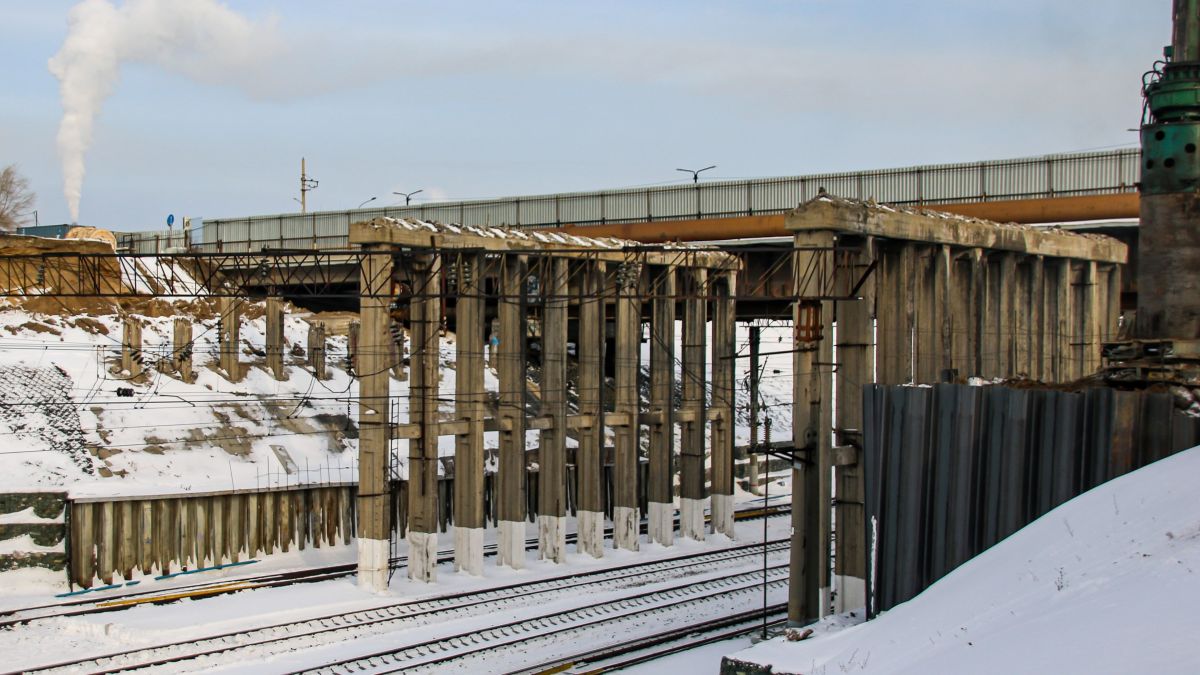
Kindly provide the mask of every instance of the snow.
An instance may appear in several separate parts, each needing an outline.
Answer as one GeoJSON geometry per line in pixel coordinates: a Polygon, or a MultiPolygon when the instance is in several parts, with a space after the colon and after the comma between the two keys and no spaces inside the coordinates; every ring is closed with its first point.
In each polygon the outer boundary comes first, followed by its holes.
{"type": "Polygon", "coordinates": [[[27,534],[0,540],[0,555],[4,555],[16,553],[43,553],[48,552],[57,553],[61,553],[65,551],[64,544],[62,541],[50,546],[43,546],[34,542],[32,535],[27,534]]]}
{"type": "Polygon", "coordinates": [[[36,514],[33,506],[19,511],[7,513],[0,513],[0,525],[9,524],[60,524],[64,523],[63,513],[60,512],[58,516],[51,518],[42,517],[36,514]]]}
{"type": "Polygon", "coordinates": [[[1200,500],[1196,498],[1195,477],[1200,474],[1200,448],[1193,448],[1106,483],[1064,504],[952,572],[918,596],[871,621],[840,630],[822,630],[806,641],[789,643],[779,638],[729,656],[736,659],[772,665],[776,672],[951,673],[1077,672],[1098,673],[1200,673],[1200,652],[1195,646],[1200,617],[1189,599],[1200,598],[1200,500]]]}

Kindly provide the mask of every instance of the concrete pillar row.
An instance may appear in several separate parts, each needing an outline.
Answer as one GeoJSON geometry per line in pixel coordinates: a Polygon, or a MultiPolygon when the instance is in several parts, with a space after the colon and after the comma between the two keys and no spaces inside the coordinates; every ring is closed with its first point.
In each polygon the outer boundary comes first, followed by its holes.
{"type": "Polygon", "coordinates": [[[735,538],[733,492],[733,465],[735,393],[734,387],[737,349],[736,334],[736,277],[734,272],[713,272],[716,282],[713,286],[714,305],[713,328],[712,399],[713,419],[710,425],[711,453],[711,527],[713,533],[735,538]]]}
{"type": "Polygon", "coordinates": [[[615,274],[617,289],[615,312],[614,406],[612,411],[619,422],[612,425],[614,438],[613,501],[614,548],[635,551],[639,549],[640,512],[637,489],[640,442],[639,403],[641,292],[642,264],[632,260],[619,265],[615,274]]]}

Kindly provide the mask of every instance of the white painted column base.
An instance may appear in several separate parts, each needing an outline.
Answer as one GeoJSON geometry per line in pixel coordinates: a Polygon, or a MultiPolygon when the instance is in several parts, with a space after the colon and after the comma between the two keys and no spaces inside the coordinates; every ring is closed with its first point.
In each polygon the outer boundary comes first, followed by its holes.
{"type": "Polygon", "coordinates": [[[826,586],[819,589],[819,607],[818,618],[823,618],[831,613],[832,594],[830,586],[826,586]]]}
{"type": "Polygon", "coordinates": [[[382,593],[388,590],[388,566],[390,554],[390,541],[384,540],[357,538],[358,552],[358,585],[365,590],[375,593],[382,593]]]}
{"type": "Polygon", "coordinates": [[[638,551],[640,547],[640,510],[633,507],[614,506],[614,547],[632,551],[638,551]]]}
{"type": "Polygon", "coordinates": [[[525,564],[525,523],[516,521],[503,521],[499,522],[498,543],[498,565],[506,565],[514,569],[523,569],[525,564]]]}
{"type": "Polygon", "coordinates": [[[483,576],[483,546],[484,528],[469,528],[455,526],[454,531],[455,571],[463,571],[474,576],[483,576]]]}
{"type": "Polygon", "coordinates": [[[704,499],[698,499],[680,498],[680,536],[689,538],[698,541],[705,541],[704,499]]]}
{"type": "Polygon", "coordinates": [[[666,546],[672,546],[674,538],[674,504],[648,502],[648,534],[650,541],[666,546]]]}
{"type": "Polygon", "coordinates": [[[849,576],[837,575],[838,592],[835,602],[834,613],[842,613],[852,611],[866,606],[866,588],[865,579],[849,576]]]}
{"type": "Polygon", "coordinates": [[[565,562],[565,548],[566,518],[560,516],[538,515],[539,535],[539,559],[561,563],[565,562]]]}
{"type": "Polygon", "coordinates": [[[604,554],[604,514],[600,512],[595,512],[579,510],[577,514],[577,552],[588,554],[596,558],[602,558],[604,554]]]}
{"type": "Polygon", "coordinates": [[[436,582],[437,552],[437,534],[409,531],[406,538],[409,544],[408,559],[408,575],[410,579],[428,583],[436,582]]]}
{"type": "Polygon", "coordinates": [[[725,535],[731,539],[735,539],[734,518],[734,504],[732,495],[711,494],[711,526],[714,533],[725,535]]]}

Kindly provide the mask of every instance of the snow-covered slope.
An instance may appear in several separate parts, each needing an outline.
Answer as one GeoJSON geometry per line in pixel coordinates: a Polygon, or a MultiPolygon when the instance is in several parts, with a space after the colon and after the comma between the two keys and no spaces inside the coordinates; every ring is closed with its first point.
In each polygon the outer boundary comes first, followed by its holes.
{"type": "Polygon", "coordinates": [[[774,640],[730,656],[735,659],[770,664],[780,673],[1200,673],[1200,613],[1194,603],[1200,596],[1200,496],[1195,485],[1200,472],[1200,448],[1194,448],[1124,476],[1069,501],[951,573],[922,594],[873,620],[840,631],[819,629],[817,635],[800,643],[774,640]]]}

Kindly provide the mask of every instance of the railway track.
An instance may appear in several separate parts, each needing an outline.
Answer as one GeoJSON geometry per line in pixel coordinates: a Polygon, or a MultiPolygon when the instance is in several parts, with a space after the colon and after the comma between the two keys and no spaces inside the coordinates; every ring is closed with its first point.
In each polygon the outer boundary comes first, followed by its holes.
{"type": "MultiPolygon", "coordinates": [[[[357,569],[355,562],[307,569],[230,578],[158,589],[116,594],[93,598],[79,598],[60,602],[0,611],[0,630],[40,619],[78,616],[125,609],[141,604],[164,604],[181,600],[220,595],[262,588],[269,588],[304,583],[312,583],[351,576],[357,569]]],[[[790,513],[790,505],[772,505],[739,510],[735,515],[736,520],[748,520],[790,513]]],[[[453,551],[438,553],[438,564],[454,561],[453,551]]],[[[494,556],[498,549],[494,543],[484,546],[484,556],[494,556]]],[[[536,538],[526,540],[526,550],[535,550],[539,544],[536,538]]],[[[393,567],[407,563],[405,556],[390,560],[393,567]]],[[[567,536],[567,543],[574,543],[576,536],[573,532],[567,536]]],[[[606,528],[605,535],[611,535],[611,528],[606,528]]],[[[647,528],[643,522],[642,531],[647,528]]]]}
{"type": "MultiPolygon", "coordinates": [[[[758,632],[764,627],[764,612],[761,607],[729,616],[662,632],[579,654],[568,659],[547,662],[532,668],[513,671],[510,675],[549,675],[567,672],[571,675],[598,675],[649,662],[703,645],[729,640],[758,632]]],[[[787,603],[780,603],[766,607],[766,627],[771,628],[786,624],[787,603]]]]}
{"type": "MultiPolygon", "coordinates": [[[[660,625],[675,626],[679,632],[710,621],[695,621],[694,615],[717,616],[727,612],[731,603],[743,607],[743,619],[761,596],[764,571],[759,569],[728,574],[705,580],[688,581],[630,595],[523,618],[502,624],[409,644],[296,670],[291,674],[308,673],[333,674],[367,672],[377,673],[410,672],[506,672],[513,661],[521,661],[523,655],[545,649],[569,652],[574,644],[613,641],[613,635],[650,630],[660,625]]],[[[767,570],[766,586],[779,599],[785,595],[787,582],[787,563],[770,566],[767,570]]],[[[519,666],[522,671],[540,659],[534,655],[531,664],[519,666]]]]}
{"type": "MultiPolygon", "coordinates": [[[[46,664],[28,668],[21,672],[74,672],[107,673],[160,667],[171,670],[213,667],[249,659],[260,660],[270,656],[347,643],[351,639],[367,639],[457,619],[485,616],[501,611],[510,613],[573,597],[579,593],[623,593],[652,584],[666,584],[669,588],[625,597],[620,601],[638,603],[636,599],[663,592],[683,593],[693,585],[728,587],[720,570],[745,560],[744,569],[752,560],[756,568],[733,575],[743,582],[764,572],[757,565],[764,547],[759,543],[717,551],[541,579],[536,581],[447,595],[261,627],[46,664]]],[[[785,560],[789,542],[781,540],[767,543],[768,554],[780,561],[785,560]]],[[[771,569],[778,576],[782,564],[771,569]]]]}

